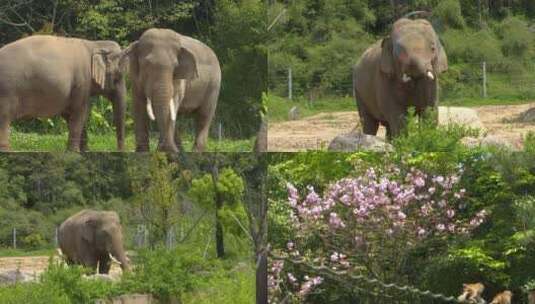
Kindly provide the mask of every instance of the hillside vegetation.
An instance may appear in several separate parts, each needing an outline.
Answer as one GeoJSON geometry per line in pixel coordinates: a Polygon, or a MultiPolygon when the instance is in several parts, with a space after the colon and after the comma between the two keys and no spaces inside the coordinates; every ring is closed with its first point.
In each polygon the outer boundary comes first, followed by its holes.
{"type": "Polygon", "coordinates": [[[482,64],[486,61],[488,82],[488,97],[495,103],[500,100],[506,101],[534,99],[535,91],[532,83],[535,78],[535,34],[532,26],[535,16],[535,2],[526,0],[500,1],[446,0],[390,1],[355,0],[334,0],[330,1],[302,0],[289,3],[278,1],[270,7],[271,20],[280,15],[283,9],[287,9],[273,28],[273,37],[270,45],[269,68],[269,87],[275,95],[288,96],[288,68],[292,69],[294,96],[314,100],[327,96],[352,96],[351,68],[358,60],[361,55],[371,44],[388,34],[393,22],[407,13],[420,10],[433,12],[429,18],[441,38],[449,58],[449,71],[441,77],[442,101],[462,104],[465,99],[482,99],[482,64]]]}

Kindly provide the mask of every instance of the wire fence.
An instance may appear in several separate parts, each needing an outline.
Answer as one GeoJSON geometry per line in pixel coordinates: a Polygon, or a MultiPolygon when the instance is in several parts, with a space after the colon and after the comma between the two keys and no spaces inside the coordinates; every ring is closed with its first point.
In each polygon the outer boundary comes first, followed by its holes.
{"type": "MultiPolygon", "coordinates": [[[[8,233],[4,233],[0,239],[0,248],[11,249],[17,249],[26,250],[30,249],[53,248],[59,247],[59,225],[50,231],[42,231],[38,234],[25,232],[23,229],[15,227],[10,228],[8,233]]],[[[136,249],[147,248],[151,246],[156,237],[160,238],[160,236],[155,236],[150,230],[147,225],[141,224],[123,227],[123,234],[125,246],[129,248],[136,249]]],[[[163,242],[166,248],[171,249],[175,248],[177,244],[186,240],[189,235],[189,229],[180,225],[176,225],[166,231],[163,242]]],[[[4,226],[4,231],[6,230],[4,226]]]]}
{"type": "MultiPolygon", "coordinates": [[[[455,64],[450,66],[449,70],[440,77],[440,92],[441,100],[452,100],[465,98],[514,99],[512,98],[524,99],[535,98],[535,62],[514,62],[503,60],[505,61],[487,61],[455,64]]],[[[349,65],[346,74],[340,75],[332,75],[327,72],[322,76],[312,73],[304,72],[300,73],[290,67],[284,70],[272,71],[270,75],[269,84],[270,90],[277,95],[292,99],[301,97],[312,101],[325,96],[353,97],[352,71],[349,65]]]]}
{"type": "Polygon", "coordinates": [[[362,275],[351,274],[346,271],[334,270],[325,266],[317,266],[309,263],[302,259],[297,259],[270,253],[270,257],[275,260],[284,261],[303,268],[307,271],[317,274],[351,290],[358,302],[353,303],[408,303],[412,304],[429,303],[470,303],[465,301],[460,301],[455,297],[420,289],[413,286],[404,285],[400,285],[393,283],[386,283],[376,278],[372,278],[362,275]]]}

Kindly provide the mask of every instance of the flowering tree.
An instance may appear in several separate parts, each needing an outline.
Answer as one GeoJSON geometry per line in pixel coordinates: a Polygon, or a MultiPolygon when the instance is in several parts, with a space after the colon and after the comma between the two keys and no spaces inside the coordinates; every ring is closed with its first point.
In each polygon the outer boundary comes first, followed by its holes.
{"type": "MultiPolygon", "coordinates": [[[[394,169],[380,176],[370,167],[365,175],[357,178],[345,178],[330,185],[322,196],[316,193],[312,187],[308,187],[301,198],[298,190],[292,184],[288,184],[288,204],[291,210],[288,221],[294,230],[293,239],[288,241],[286,248],[273,250],[275,253],[292,259],[298,259],[316,266],[326,266],[333,270],[342,271],[347,274],[362,274],[388,282],[400,282],[400,275],[411,251],[427,241],[440,239],[445,240],[454,236],[467,235],[484,221],[486,214],[484,209],[470,218],[462,214],[466,205],[463,201],[465,189],[458,189],[459,176],[429,176],[418,170],[412,169],[406,176],[401,175],[399,169],[394,169]]],[[[323,277],[310,275],[301,277],[287,270],[283,260],[272,260],[269,279],[271,302],[276,304],[283,293],[290,293],[298,300],[303,301],[314,288],[322,283],[323,277]]]]}

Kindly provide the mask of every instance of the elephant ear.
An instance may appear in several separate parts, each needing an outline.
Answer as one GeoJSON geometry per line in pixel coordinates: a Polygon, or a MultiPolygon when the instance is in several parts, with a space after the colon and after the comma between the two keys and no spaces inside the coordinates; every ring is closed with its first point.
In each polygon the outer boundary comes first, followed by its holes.
{"type": "Polygon", "coordinates": [[[446,53],[444,48],[440,40],[437,40],[437,51],[438,53],[435,64],[435,68],[437,73],[438,74],[442,73],[448,70],[448,61],[446,53]]]}
{"type": "Polygon", "coordinates": [[[138,43],[138,41],[136,41],[132,43],[125,49],[119,54],[119,68],[121,72],[127,72],[129,66],[130,66],[135,62],[134,57],[135,51],[137,47],[138,43]]]}
{"type": "Polygon", "coordinates": [[[106,71],[107,63],[106,65],[107,57],[107,51],[100,49],[93,53],[92,57],[91,70],[91,76],[93,80],[98,86],[101,90],[105,88],[106,80],[106,71]]]}
{"type": "Polygon", "coordinates": [[[178,58],[178,67],[175,73],[175,77],[178,79],[183,79],[192,80],[199,77],[197,65],[197,60],[194,54],[186,48],[182,47],[179,53],[178,58]]]}
{"type": "Polygon", "coordinates": [[[380,67],[381,71],[391,77],[394,73],[394,63],[395,65],[393,52],[392,39],[389,37],[382,39],[381,47],[382,51],[381,50],[380,67]]]}
{"type": "Polygon", "coordinates": [[[85,222],[81,232],[81,236],[84,241],[90,244],[94,244],[95,240],[95,233],[97,222],[93,219],[87,219],[85,222]]]}

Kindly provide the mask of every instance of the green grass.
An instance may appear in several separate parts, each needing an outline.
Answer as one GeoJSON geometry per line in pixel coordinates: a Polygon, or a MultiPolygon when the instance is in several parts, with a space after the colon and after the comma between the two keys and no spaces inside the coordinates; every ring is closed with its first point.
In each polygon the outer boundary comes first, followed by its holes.
{"type": "MultiPolygon", "coordinates": [[[[65,151],[68,137],[67,133],[63,134],[42,134],[32,133],[12,132],[10,139],[11,145],[13,151],[33,151],[38,152],[42,151],[53,152],[60,152],[65,151]]],[[[216,140],[209,138],[207,146],[207,151],[241,152],[253,150],[254,139],[236,140],[230,140],[226,139],[219,143],[216,140]]],[[[92,152],[110,152],[117,151],[115,135],[111,134],[89,134],[89,150],[92,152]]],[[[135,140],[133,135],[126,137],[126,151],[134,151],[135,147],[135,140]]],[[[184,137],[183,141],[186,151],[191,151],[193,145],[193,141],[191,137],[184,137]]],[[[150,141],[151,151],[155,151],[158,139],[156,134],[153,134],[150,141]]]]}
{"type": "Polygon", "coordinates": [[[49,256],[55,253],[55,249],[44,249],[32,250],[10,249],[0,249],[0,257],[14,257],[35,256],[49,256]]]}

